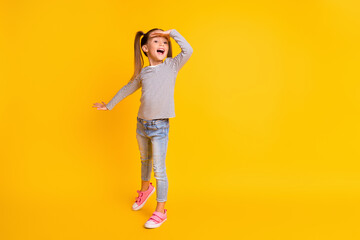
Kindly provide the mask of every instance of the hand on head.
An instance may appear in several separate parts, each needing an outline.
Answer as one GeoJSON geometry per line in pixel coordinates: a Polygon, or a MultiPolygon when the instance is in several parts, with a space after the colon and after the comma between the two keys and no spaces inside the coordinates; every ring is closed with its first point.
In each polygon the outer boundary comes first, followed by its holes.
{"type": "Polygon", "coordinates": [[[149,37],[151,38],[154,37],[164,37],[168,39],[170,39],[170,33],[172,29],[165,31],[157,30],[160,32],[152,32],[149,37]]]}

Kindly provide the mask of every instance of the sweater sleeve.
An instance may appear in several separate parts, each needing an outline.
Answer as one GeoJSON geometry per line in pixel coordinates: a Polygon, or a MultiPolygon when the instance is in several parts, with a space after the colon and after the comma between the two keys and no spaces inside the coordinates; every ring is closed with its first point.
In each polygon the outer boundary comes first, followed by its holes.
{"type": "Polygon", "coordinates": [[[186,40],[176,29],[172,29],[170,33],[169,34],[177,43],[180,47],[181,48],[181,52],[175,57],[173,58],[174,66],[176,71],[179,71],[189,59],[192,54],[193,50],[191,46],[186,40]]]}
{"type": "Polygon", "coordinates": [[[106,106],[108,110],[112,110],[115,106],[117,104],[122,100],[133,93],[138,89],[141,87],[140,76],[140,74],[139,73],[136,77],[120,89],[116,94],[110,101],[106,106]]]}

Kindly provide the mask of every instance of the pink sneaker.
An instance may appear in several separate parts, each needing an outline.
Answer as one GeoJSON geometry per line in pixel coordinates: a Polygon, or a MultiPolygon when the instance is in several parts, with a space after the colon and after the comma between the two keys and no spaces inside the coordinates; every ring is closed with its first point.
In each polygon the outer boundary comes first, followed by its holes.
{"type": "Polygon", "coordinates": [[[141,191],[137,190],[138,195],[139,196],[134,199],[136,200],[132,207],[133,210],[138,210],[142,208],[150,196],[155,192],[155,188],[152,184],[151,181],[149,187],[146,191],[141,191]]]}
{"type": "Polygon", "coordinates": [[[159,212],[155,211],[145,224],[144,226],[147,228],[155,228],[160,227],[161,224],[167,220],[167,209],[164,209],[164,213],[159,212]]]}

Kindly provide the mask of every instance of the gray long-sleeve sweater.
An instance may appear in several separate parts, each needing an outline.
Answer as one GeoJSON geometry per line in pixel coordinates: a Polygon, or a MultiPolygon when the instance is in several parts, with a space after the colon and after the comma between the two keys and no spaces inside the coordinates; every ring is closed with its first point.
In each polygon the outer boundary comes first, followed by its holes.
{"type": "Polygon", "coordinates": [[[175,117],[174,92],[175,83],[178,72],[189,59],[192,54],[193,50],[189,43],[185,39],[177,30],[173,29],[169,35],[177,42],[181,49],[181,52],[176,57],[172,58],[167,57],[163,63],[153,66],[149,66],[142,68],[141,72],[130,82],[119,90],[116,94],[106,106],[111,111],[117,103],[134,92],[141,87],[142,91],[140,102],[141,102],[138,113],[138,117],[147,120],[163,118],[171,118],[175,117]]]}

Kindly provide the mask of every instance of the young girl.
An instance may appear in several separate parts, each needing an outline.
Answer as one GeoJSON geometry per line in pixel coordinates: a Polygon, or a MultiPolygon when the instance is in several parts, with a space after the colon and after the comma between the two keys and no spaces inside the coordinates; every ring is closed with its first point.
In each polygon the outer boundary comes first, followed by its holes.
{"type": "Polygon", "coordinates": [[[98,110],[112,110],[117,103],[134,92],[141,87],[142,88],[139,112],[138,110],[136,135],[140,152],[141,166],[141,189],[137,191],[138,195],[135,202],[132,207],[133,210],[138,210],[142,208],[148,199],[154,193],[155,188],[150,181],[153,160],[154,176],[156,180],[157,205],[155,210],[152,215],[145,224],[145,228],[155,228],[160,226],[163,222],[167,220],[167,209],[164,209],[167,199],[168,185],[165,162],[167,150],[169,127],[169,118],[175,117],[174,100],[174,88],[177,75],[179,71],[189,59],[193,51],[192,47],[178,31],[174,29],[164,31],[155,27],[145,34],[141,30],[136,33],[134,48],[135,50],[135,70],[133,75],[129,82],[117,92],[108,104],[103,103],[95,103],[93,107],[97,107],[98,110]],[[170,36],[179,44],[181,51],[176,57],[172,58],[172,50],[170,36]],[[143,69],[143,59],[141,49],[148,58],[150,65],[143,69]]]}

